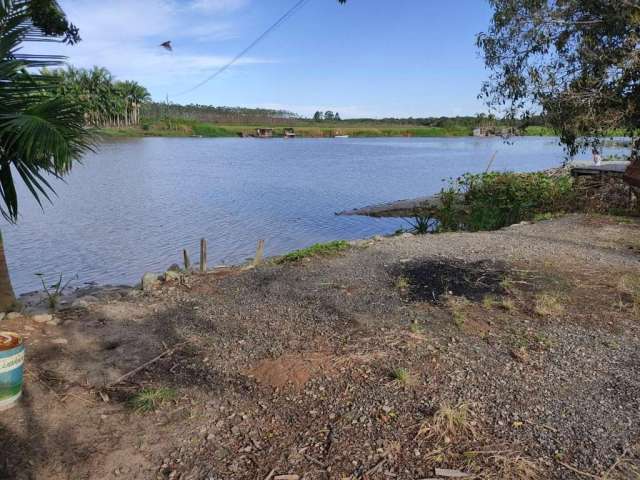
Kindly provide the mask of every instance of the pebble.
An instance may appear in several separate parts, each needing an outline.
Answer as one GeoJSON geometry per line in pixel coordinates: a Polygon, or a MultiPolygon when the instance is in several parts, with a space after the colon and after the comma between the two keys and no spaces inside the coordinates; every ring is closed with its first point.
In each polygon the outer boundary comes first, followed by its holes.
{"type": "Polygon", "coordinates": [[[23,316],[18,312],[11,312],[7,313],[5,318],[8,320],[13,320],[21,318],[23,316]]]}
{"type": "Polygon", "coordinates": [[[64,345],[68,344],[68,340],[64,338],[56,338],[51,341],[51,343],[58,345],[64,345]]]}
{"type": "Polygon", "coordinates": [[[49,322],[53,320],[53,315],[49,314],[36,314],[38,315],[34,315],[31,317],[34,322],[39,323],[45,323],[49,322]]]}

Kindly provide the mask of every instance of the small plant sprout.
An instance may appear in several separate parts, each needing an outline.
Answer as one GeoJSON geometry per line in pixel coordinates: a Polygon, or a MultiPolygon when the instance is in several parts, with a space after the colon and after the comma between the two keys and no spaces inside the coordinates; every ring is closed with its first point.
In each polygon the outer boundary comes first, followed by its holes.
{"type": "Polygon", "coordinates": [[[79,277],[76,275],[63,284],[63,275],[61,272],[57,282],[49,286],[48,286],[43,273],[36,273],[35,275],[39,277],[41,281],[44,291],[47,296],[48,307],[52,310],[54,310],[58,307],[60,299],[64,291],[72,281],[79,277]]]}
{"type": "Polygon", "coordinates": [[[410,283],[406,276],[400,275],[396,280],[396,281],[395,285],[397,289],[402,290],[406,290],[410,287],[410,283]]]}
{"type": "Polygon", "coordinates": [[[435,228],[437,221],[430,216],[421,214],[416,214],[410,219],[405,219],[411,226],[413,232],[420,235],[429,233],[431,231],[435,228]]]}
{"type": "Polygon", "coordinates": [[[173,400],[176,396],[176,391],[168,388],[160,388],[156,389],[146,388],[136,394],[129,400],[129,404],[132,409],[139,413],[148,413],[154,411],[167,402],[173,400]]]}
{"type": "Polygon", "coordinates": [[[482,300],[482,304],[484,308],[489,309],[493,308],[497,303],[497,298],[493,295],[485,295],[482,300]]]}
{"type": "Polygon", "coordinates": [[[391,373],[394,380],[399,383],[406,384],[409,382],[410,378],[410,374],[408,370],[402,367],[398,367],[400,368],[395,368],[391,373]]]}
{"type": "Polygon", "coordinates": [[[422,326],[418,323],[416,322],[412,322],[410,325],[410,332],[414,334],[422,334],[424,330],[422,326]]]}

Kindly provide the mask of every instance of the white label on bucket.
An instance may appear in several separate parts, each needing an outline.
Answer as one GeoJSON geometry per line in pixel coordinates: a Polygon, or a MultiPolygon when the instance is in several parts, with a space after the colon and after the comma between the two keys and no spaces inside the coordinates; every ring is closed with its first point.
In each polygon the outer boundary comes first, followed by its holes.
{"type": "Polygon", "coordinates": [[[5,373],[13,370],[19,367],[23,364],[25,354],[23,350],[17,354],[10,357],[4,358],[0,358],[0,373],[5,373]]]}

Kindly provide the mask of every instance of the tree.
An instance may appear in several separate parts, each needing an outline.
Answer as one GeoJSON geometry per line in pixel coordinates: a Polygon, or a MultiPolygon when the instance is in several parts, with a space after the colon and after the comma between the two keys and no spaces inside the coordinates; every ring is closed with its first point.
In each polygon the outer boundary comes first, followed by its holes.
{"type": "MultiPolygon", "coordinates": [[[[485,63],[492,73],[488,82],[483,85],[482,94],[491,108],[505,114],[508,118],[525,117],[537,109],[541,110],[549,124],[560,134],[561,140],[571,154],[590,145],[597,146],[600,138],[615,129],[622,129],[632,136],[640,125],[640,52],[637,47],[640,40],[640,0],[489,0],[494,12],[488,32],[478,35],[477,42],[484,54],[485,63]]],[[[632,154],[637,156],[640,145],[636,141],[632,154]]]]}
{"type": "MultiPolygon", "coordinates": [[[[73,162],[91,147],[91,138],[84,126],[82,107],[65,97],[55,95],[59,80],[53,75],[31,73],[34,69],[59,65],[63,58],[55,56],[24,54],[21,49],[23,41],[55,41],[74,43],[79,40],[77,29],[68,23],[62,11],[54,0],[0,0],[0,212],[9,222],[17,222],[19,206],[15,182],[20,179],[39,203],[44,199],[48,199],[52,188],[45,176],[61,177],[69,171],[73,162]]],[[[15,299],[8,271],[3,245],[0,238],[0,312],[14,307],[15,299]]]]}
{"type": "Polygon", "coordinates": [[[313,120],[316,122],[320,122],[324,120],[324,116],[322,112],[318,111],[316,111],[314,115],[313,120]]]}
{"type": "Polygon", "coordinates": [[[326,111],[324,115],[324,120],[327,121],[333,121],[334,119],[334,113],[331,111],[326,111]]]}
{"type": "Polygon", "coordinates": [[[334,121],[341,121],[341,118],[339,113],[337,111],[334,116],[334,121]]]}

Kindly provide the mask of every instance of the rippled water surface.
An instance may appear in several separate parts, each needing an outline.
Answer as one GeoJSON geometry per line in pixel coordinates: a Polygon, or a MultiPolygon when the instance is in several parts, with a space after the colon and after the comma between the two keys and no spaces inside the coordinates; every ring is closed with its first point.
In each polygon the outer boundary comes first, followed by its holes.
{"type": "Polygon", "coordinates": [[[313,139],[282,140],[174,138],[149,138],[108,141],[76,167],[65,183],[56,183],[58,197],[42,211],[22,189],[21,217],[18,226],[3,225],[5,246],[14,285],[19,293],[40,287],[36,272],[44,272],[52,278],[62,272],[67,279],[78,275],[77,286],[85,282],[112,283],[136,283],[144,271],[160,271],[181,260],[181,250],[187,247],[196,262],[199,238],[208,238],[210,265],[239,262],[254,254],[257,239],[266,238],[266,255],[274,255],[322,241],[357,238],[392,232],[406,223],[399,219],[377,219],[335,216],[333,212],[376,203],[437,193],[444,179],[467,171],[482,172],[493,153],[497,151],[494,169],[525,171],[560,165],[564,152],[553,138],[521,138],[509,146],[498,139],[453,138],[415,139],[313,139]]]}

